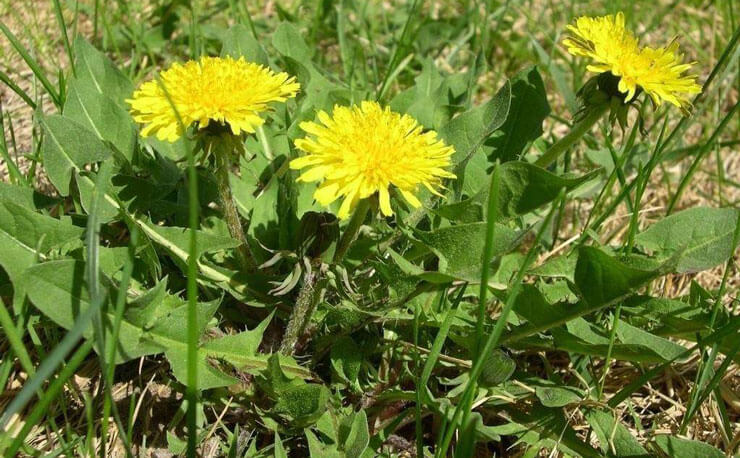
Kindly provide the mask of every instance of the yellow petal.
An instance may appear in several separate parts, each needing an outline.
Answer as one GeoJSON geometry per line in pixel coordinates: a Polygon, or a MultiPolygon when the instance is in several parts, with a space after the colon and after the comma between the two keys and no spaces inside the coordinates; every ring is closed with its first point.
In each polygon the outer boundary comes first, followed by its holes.
{"type": "Polygon", "coordinates": [[[314,199],[322,205],[327,206],[334,202],[338,197],[337,191],[339,190],[339,186],[336,182],[328,185],[325,184],[316,189],[314,193],[314,199]]]}
{"type": "Polygon", "coordinates": [[[417,208],[421,207],[421,203],[416,196],[412,193],[408,191],[403,189],[399,189],[401,194],[404,198],[412,207],[417,208]]]}
{"type": "Polygon", "coordinates": [[[298,180],[305,182],[312,182],[320,180],[325,176],[328,167],[324,166],[318,166],[311,168],[299,176],[298,180]]]}
{"type": "Polygon", "coordinates": [[[382,188],[378,189],[379,195],[379,201],[381,213],[385,216],[391,216],[393,213],[390,202],[390,196],[387,188],[382,188]]]}

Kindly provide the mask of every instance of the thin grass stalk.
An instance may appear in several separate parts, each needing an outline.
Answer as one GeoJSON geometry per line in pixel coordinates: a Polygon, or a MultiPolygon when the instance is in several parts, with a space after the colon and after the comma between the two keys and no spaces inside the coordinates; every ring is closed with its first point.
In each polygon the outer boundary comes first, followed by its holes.
{"type": "Polygon", "coordinates": [[[189,223],[190,233],[187,272],[187,300],[188,304],[187,323],[187,380],[188,384],[186,389],[188,438],[187,453],[189,458],[196,458],[197,434],[197,408],[198,396],[197,383],[198,379],[197,366],[198,327],[197,320],[197,298],[198,294],[197,283],[198,270],[197,265],[197,231],[199,224],[199,212],[197,174],[193,151],[189,151],[188,158],[188,199],[189,223]]]}
{"type": "MultiPolygon", "coordinates": [[[[588,216],[584,225],[588,229],[591,219],[599,208],[603,198],[612,187],[617,177],[617,169],[618,167],[621,171],[624,166],[634,154],[634,146],[639,125],[635,124],[630,131],[627,142],[622,149],[621,155],[619,156],[618,161],[614,163],[614,169],[608,178],[606,183],[602,188],[594,202],[593,207],[588,216]]],[[[624,189],[624,183],[621,188],[624,189]]]]}
{"type": "MultiPolygon", "coordinates": [[[[557,205],[552,205],[536,236],[532,247],[527,254],[514,279],[505,304],[497,320],[493,330],[489,335],[481,354],[486,356],[495,349],[507,324],[509,315],[513,308],[516,299],[521,289],[521,284],[526,272],[534,258],[537,248],[557,209],[557,205]]],[[[457,406],[443,436],[442,442],[437,451],[436,456],[441,457],[446,456],[450,444],[459,424],[466,425],[470,414],[470,408],[462,412],[464,408],[471,405],[477,386],[477,381],[483,369],[485,358],[478,358],[474,363],[469,375],[469,379],[461,401],[457,406]]],[[[565,194],[563,189],[557,201],[561,200],[565,194]]]]}
{"type": "Polygon", "coordinates": [[[584,230],[579,241],[579,245],[585,241],[589,230],[593,230],[601,226],[606,219],[611,216],[623,199],[627,197],[634,186],[642,180],[648,180],[651,172],[657,163],[660,154],[662,142],[669,118],[665,118],[657,141],[647,165],[641,171],[636,178],[631,181],[627,186],[623,187],[619,194],[609,206],[596,221],[584,230]]]}
{"type": "MultiPolygon", "coordinates": [[[[695,415],[696,411],[701,404],[703,404],[712,393],[716,393],[716,389],[724,376],[725,376],[730,365],[735,361],[735,357],[740,351],[740,339],[736,339],[733,345],[725,355],[724,359],[718,368],[716,369],[710,381],[706,384],[706,388],[699,395],[694,403],[694,407],[690,413],[691,416],[695,415]]],[[[718,404],[722,404],[721,395],[716,397],[718,404]]],[[[708,367],[714,362],[715,358],[713,356],[709,361],[708,367]]],[[[713,349],[714,349],[718,346],[715,342],[713,349]]],[[[685,417],[685,418],[689,417],[689,412],[685,417]]],[[[705,372],[709,373],[710,369],[705,372]]],[[[700,386],[696,386],[697,390],[700,386]]],[[[687,420],[687,426],[689,421],[687,420]]]]}
{"type": "MultiPolygon", "coordinates": [[[[460,286],[457,296],[453,300],[445,315],[442,325],[440,326],[434,341],[431,347],[421,374],[420,383],[417,387],[421,389],[424,398],[427,398],[426,387],[438,359],[440,359],[442,350],[448,334],[454,320],[459,305],[467,288],[467,284],[460,286]]],[[[446,288],[440,298],[440,308],[447,300],[448,290],[446,288]]]]}
{"type": "Polygon", "coordinates": [[[9,404],[0,418],[0,430],[6,428],[10,419],[24,408],[33,396],[53,374],[66,357],[77,345],[84,332],[88,330],[93,317],[102,305],[102,301],[91,301],[90,306],[79,314],[71,329],[65,335],[52,351],[48,353],[38,367],[34,376],[30,377],[21,390],[9,404]]]}
{"type": "Polygon", "coordinates": [[[9,181],[13,184],[23,186],[28,186],[28,184],[13,158],[11,158],[6,139],[5,134],[4,112],[2,103],[0,100],[0,155],[7,165],[9,181]]]}
{"type": "MultiPolygon", "coordinates": [[[[124,57],[119,46],[118,41],[114,37],[113,31],[110,23],[106,14],[101,15],[103,26],[104,37],[103,42],[103,47],[106,49],[112,48],[117,60],[123,61],[124,57]]],[[[107,11],[113,8],[108,4],[109,0],[102,0],[105,2],[104,9],[107,11]]]]}
{"type": "Polygon", "coordinates": [[[75,65],[73,52],[70,43],[67,31],[67,28],[65,23],[61,6],[59,0],[53,0],[54,10],[56,19],[59,25],[63,43],[66,52],[68,57],[70,67],[72,71],[73,75],[76,74],[76,70],[75,65]]]}
{"type": "MultiPolygon", "coordinates": [[[[138,236],[138,229],[134,226],[131,232],[129,245],[128,249],[129,255],[123,268],[116,301],[116,306],[114,312],[114,319],[112,325],[111,337],[106,341],[106,351],[108,364],[107,369],[104,373],[106,395],[104,399],[102,422],[102,443],[101,452],[105,452],[108,423],[112,408],[116,408],[113,402],[112,390],[115,370],[115,364],[118,347],[117,343],[120,335],[120,330],[126,303],[127,292],[133,270],[135,255],[135,248],[137,244],[138,236]]],[[[118,419],[119,434],[127,448],[127,453],[131,454],[129,444],[125,439],[126,437],[125,430],[118,419]]]]}
{"type": "Polygon", "coordinates": [[[641,206],[641,201],[645,190],[647,186],[647,174],[639,174],[637,178],[638,182],[636,187],[634,203],[632,205],[628,232],[627,243],[624,251],[627,254],[631,253],[634,246],[634,240],[638,230],[639,230],[639,214],[641,206]]]}
{"type": "Polygon", "coordinates": [[[19,332],[8,311],[4,303],[0,300],[0,326],[3,330],[13,352],[19,361],[23,370],[27,372],[29,376],[32,376],[35,372],[32,361],[19,332]]]}
{"type": "Polygon", "coordinates": [[[408,45],[407,43],[410,26],[412,20],[417,11],[417,6],[421,3],[423,6],[423,0],[414,0],[402,30],[401,35],[395,47],[389,63],[388,69],[376,95],[376,100],[381,100],[385,95],[392,77],[395,73],[394,71],[399,64],[399,60],[403,50],[408,45]]]}
{"type": "Polygon", "coordinates": [[[482,261],[480,290],[479,291],[479,300],[476,327],[476,346],[474,356],[481,359],[481,346],[483,341],[484,325],[486,319],[487,297],[489,287],[488,283],[490,276],[491,264],[493,255],[496,220],[498,220],[500,175],[500,167],[496,165],[493,171],[490,184],[486,222],[486,236],[482,261]]]}
{"type": "Polygon", "coordinates": [[[599,381],[597,389],[597,401],[601,401],[606,380],[609,371],[616,334],[616,330],[619,322],[621,310],[621,302],[616,305],[612,321],[612,325],[609,334],[609,342],[606,356],[604,362],[604,369],[599,381]]]}
{"type": "Polygon", "coordinates": [[[694,159],[688,171],[683,176],[676,191],[672,197],[667,208],[666,215],[670,215],[679,201],[682,195],[696,171],[697,171],[700,164],[707,154],[716,143],[720,135],[724,130],[735,115],[740,109],[740,102],[736,102],[734,106],[728,112],[703,146],[696,154],[694,159]]]}
{"type": "MultiPolygon", "coordinates": [[[[197,281],[198,273],[197,242],[197,234],[199,226],[200,209],[198,199],[198,185],[195,152],[188,147],[187,156],[188,225],[190,230],[187,259],[187,340],[186,363],[186,393],[185,397],[187,404],[186,420],[187,430],[187,458],[195,458],[197,453],[197,414],[199,393],[197,387],[198,375],[197,356],[199,336],[198,332],[197,313],[198,290],[197,281]]],[[[186,127],[166,87],[158,76],[156,80],[167,99],[181,129],[185,131],[186,127]]]]}
{"type": "Polygon", "coordinates": [[[414,364],[416,375],[416,380],[417,388],[415,391],[415,404],[414,408],[415,418],[415,434],[416,452],[417,458],[424,458],[423,447],[422,409],[421,381],[420,364],[421,357],[418,348],[420,343],[419,339],[419,335],[421,308],[420,302],[416,300],[414,309],[413,332],[413,342],[416,350],[414,352],[414,364]]]}
{"type": "Polygon", "coordinates": [[[7,456],[16,456],[18,451],[21,447],[32,428],[36,426],[43,417],[48,414],[48,409],[53,401],[61,392],[68,379],[72,377],[77,369],[82,363],[90,352],[93,346],[92,341],[86,340],[82,344],[74,353],[70,359],[64,366],[62,370],[50,385],[44,397],[40,399],[31,412],[25,419],[24,425],[15,437],[9,448],[5,452],[7,456]]]}
{"type": "MultiPolygon", "coordinates": [[[[718,350],[718,343],[716,342],[711,346],[708,357],[705,347],[702,350],[702,356],[700,359],[700,368],[695,379],[694,387],[691,394],[689,406],[682,420],[679,430],[681,434],[684,434],[696,411],[703,401],[709,394],[713,388],[710,384],[702,394],[702,391],[710,372],[714,370],[714,362],[716,358],[718,350]]],[[[713,329],[722,304],[722,299],[726,290],[728,277],[734,263],[733,255],[740,241],[740,211],[736,220],[736,225],[733,237],[731,255],[726,264],[723,275],[722,280],[713,305],[709,323],[709,330],[713,329]]],[[[733,355],[726,354],[726,360],[732,361],[733,355]]]]}
{"type": "Polygon", "coordinates": [[[0,21],[0,30],[8,39],[13,47],[23,59],[46,90],[54,103],[57,107],[61,108],[63,102],[59,94],[54,87],[46,77],[37,61],[35,60],[12,32],[8,28],[3,21],[0,21]]]}
{"type": "MultiPolygon", "coordinates": [[[[555,248],[560,237],[560,231],[562,220],[565,214],[567,201],[564,198],[560,203],[555,219],[552,230],[551,237],[550,250],[553,250],[555,248]]],[[[569,173],[570,168],[571,156],[572,156],[571,152],[567,152],[564,157],[563,172],[565,174],[569,173]]]]}
{"type": "Polygon", "coordinates": [[[554,144],[539,158],[535,161],[535,165],[546,168],[554,162],[577,141],[591,129],[602,116],[608,112],[610,105],[609,103],[603,103],[597,106],[590,107],[587,115],[573,126],[569,133],[554,144]]]}
{"type": "Polygon", "coordinates": [[[18,85],[13,82],[7,74],[0,70],[0,81],[10,88],[14,92],[30,107],[34,110],[36,109],[37,105],[29,95],[22,89],[18,85]]]}
{"type": "MultiPolygon", "coordinates": [[[[88,221],[86,234],[87,270],[87,283],[91,301],[102,304],[94,313],[92,318],[94,333],[94,339],[98,348],[98,358],[102,373],[107,374],[114,366],[115,362],[107,359],[109,342],[106,335],[102,318],[102,309],[107,307],[107,291],[103,290],[100,280],[99,255],[99,239],[100,223],[98,217],[98,210],[105,195],[112,171],[112,163],[106,162],[101,167],[96,178],[91,207],[88,213],[88,221]]],[[[101,422],[101,456],[106,456],[106,441],[108,424],[106,415],[101,422]]],[[[103,404],[109,403],[112,396],[111,388],[106,382],[102,395],[104,399],[103,404]]],[[[119,428],[124,429],[118,416],[116,420],[119,428]]],[[[117,339],[111,343],[115,348],[117,339]]]]}

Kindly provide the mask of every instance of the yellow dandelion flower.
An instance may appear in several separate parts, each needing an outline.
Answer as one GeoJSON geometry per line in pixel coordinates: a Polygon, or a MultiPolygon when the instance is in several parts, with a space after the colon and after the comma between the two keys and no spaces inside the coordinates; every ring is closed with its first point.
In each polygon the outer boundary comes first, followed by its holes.
{"type": "Polygon", "coordinates": [[[629,103],[642,89],[658,105],[665,101],[679,107],[685,112],[691,107],[689,95],[701,93],[701,88],[696,82],[696,76],[683,74],[694,64],[690,63],[682,63],[683,55],[678,52],[678,44],[674,41],[666,47],[653,48],[648,46],[640,47],[638,41],[630,31],[626,29],[624,16],[621,12],[617,14],[599,17],[581,17],[567,27],[569,36],[562,42],[571,54],[590,58],[593,62],[587,67],[589,71],[597,73],[610,72],[619,79],[618,90],[625,95],[624,101],[629,103]]]}
{"type": "Polygon", "coordinates": [[[327,206],[339,198],[344,198],[337,215],[341,219],[346,218],[359,201],[377,193],[381,212],[387,216],[393,214],[390,202],[389,187],[394,186],[411,206],[418,207],[422,204],[415,195],[420,184],[438,196],[442,178],[455,178],[454,174],[447,171],[454,149],[439,139],[434,131],[425,132],[413,117],[393,112],[375,102],[365,101],[359,106],[335,106],[332,115],[322,111],[317,114],[320,124],[312,122],[303,122],[300,126],[309,136],[295,141],[296,147],[308,154],[290,161],[291,169],[305,169],[297,180],[304,182],[321,182],[313,197],[322,205],[327,206]]]}
{"type": "Polygon", "coordinates": [[[159,79],[144,82],[127,102],[134,120],[144,125],[141,133],[144,138],[154,133],[160,140],[175,141],[183,134],[182,129],[196,123],[201,130],[213,122],[228,126],[235,136],[243,132],[252,133],[265,122],[259,114],[269,109],[269,102],[283,102],[288,98],[295,96],[300,87],[294,78],[285,73],[276,73],[266,67],[240,59],[236,60],[230,57],[204,57],[197,61],[189,61],[184,64],[176,63],[161,73],[159,79]]]}

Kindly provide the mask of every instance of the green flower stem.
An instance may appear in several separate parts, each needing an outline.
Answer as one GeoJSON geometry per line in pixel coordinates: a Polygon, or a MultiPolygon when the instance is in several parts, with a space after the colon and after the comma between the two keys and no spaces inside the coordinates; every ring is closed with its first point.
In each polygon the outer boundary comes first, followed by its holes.
{"type": "Polygon", "coordinates": [[[333,257],[333,261],[335,264],[339,262],[343,259],[351,244],[357,235],[362,224],[370,208],[370,200],[368,198],[360,200],[356,207],[345,231],[340,239],[333,257]]]}
{"type": "Polygon", "coordinates": [[[230,158],[232,153],[223,148],[227,145],[214,145],[213,151],[216,161],[216,169],[215,173],[217,181],[218,193],[224,216],[231,236],[241,243],[237,248],[237,255],[240,266],[247,271],[254,271],[256,267],[255,261],[248,244],[232,193],[229,181],[229,174],[232,164],[230,158]]]}
{"type": "MultiPolygon", "coordinates": [[[[320,270],[320,261],[315,261],[312,265],[312,270],[306,274],[303,285],[300,290],[279,349],[282,354],[291,355],[295,352],[295,347],[299,339],[304,333],[314,311],[321,297],[323,279],[320,270]]],[[[334,263],[341,262],[356,236],[370,208],[369,199],[363,199],[358,204],[339,242],[333,258],[334,263]]]]}
{"type": "Polygon", "coordinates": [[[604,114],[608,112],[610,104],[607,102],[589,108],[589,112],[584,118],[574,125],[571,131],[565,136],[550,147],[540,158],[535,161],[535,165],[545,168],[554,162],[578,140],[589,131],[604,114]]]}

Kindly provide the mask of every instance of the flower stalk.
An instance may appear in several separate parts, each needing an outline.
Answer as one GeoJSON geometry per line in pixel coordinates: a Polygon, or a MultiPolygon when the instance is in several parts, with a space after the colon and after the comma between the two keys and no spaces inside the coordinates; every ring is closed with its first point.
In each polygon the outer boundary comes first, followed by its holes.
{"type": "Polygon", "coordinates": [[[303,334],[320,299],[322,290],[319,284],[321,276],[320,267],[319,263],[314,263],[311,270],[305,274],[303,285],[299,293],[292,313],[280,346],[280,353],[289,356],[293,355],[296,349],[296,345],[303,334]]]}
{"type": "Polygon", "coordinates": [[[229,181],[229,173],[233,165],[231,157],[239,157],[231,151],[230,143],[234,143],[223,137],[230,134],[225,134],[208,139],[208,147],[215,160],[216,166],[215,171],[219,200],[230,235],[240,243],[236,251],[239,266],[246,271],[252,271],[256,270],[256,264],[247,241],[234,199],[229,181]]]}
{"type": "Polygon", "coordinates": [[[589,111],[584,118],[577,122],[573,127],[570,132],[550,147],[540,158],[535,161],[535,165],[546,168],[554,162],[577,141],[584,135],[609,111],[610,105],[608,101],[597,105],[589,107],[589,111]]]}
{"type": "Polygon", "coordinates": [[[334,264],[341,262],[358,233],[361,226],[365,219],[370,207],[370,199],[362,199],[357,205],[347,226],[338,243],[333,259],[334,264]]]}
{"type": "MultiPolygon", "coordinates": [[[[304,334],[319,301],[322,295],[322,285],[324,279],[320,270],[320,260],[314,260],[311,271],[306,273],[303,285],[300,290],[280,347],[280,352],[285,355],[292,355],[299,339],[304,334]]],[[[333,259],[334,264],[341,262],[357,235],[370,209],[370,199],[362,199],[358,203],[346,228],[338,243],[333,259]]]]}

